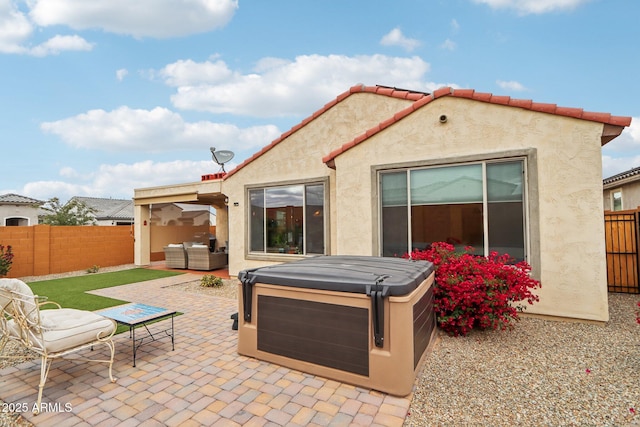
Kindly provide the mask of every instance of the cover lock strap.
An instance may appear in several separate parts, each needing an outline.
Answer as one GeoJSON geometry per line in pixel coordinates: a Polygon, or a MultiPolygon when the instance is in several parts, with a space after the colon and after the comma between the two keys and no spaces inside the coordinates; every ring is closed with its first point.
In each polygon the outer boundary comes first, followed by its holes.
{"type": "Polygon", "coordinates": [[[370,291],[370,295],[372,303],[372,315],[374,339],[375,346],[381,348],[384,346],[384,299],[387,295],[389,291],[389,286],[382,286],[382,283],[387,276],[383,275],[378,277],[375,284],[370,291]]]}
{"type": "Polygon", "coordinates": [[[252,286],[253,284],[251,279],[247,278],[243,278],[242,281],[243,305],[243,317],[245,322],[251,322],[252,302],[252,286]]]}

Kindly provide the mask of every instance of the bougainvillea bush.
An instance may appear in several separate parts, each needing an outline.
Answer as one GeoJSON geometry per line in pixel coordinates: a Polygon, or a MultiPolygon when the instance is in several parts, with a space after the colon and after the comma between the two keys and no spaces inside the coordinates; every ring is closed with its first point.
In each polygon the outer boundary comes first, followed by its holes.
{"type": "Polygon", "coordinates": [[[11,268],[12,266],[12,262],[14,255],[12,251],[12,247],[10,245],[5,247],[4,245],[0,245],[0,276],[6,276],[11,268]]]}
{"type": "MultiPolygon", "coordinates": [[[[636,312],[636,320],[639,325],[640,323],[640,311],[636,312]]],[[[638,301],[637,305],[640,309],[640,301],[639,303],[638,301]]]]}
{"type": "Polygon", "coordinates": [[[485,329],[505,329],[511,325],[511,321],[518,320],[518,314],[525,309],[527,304],[532,305],[540,299],[532,292],[541,286],[540,282],[530,277],[531,267],[526,262],[510,263],[511,258],[507,255],[499,255],[493,251],[488,257],[472,255],[473,248],[468,247],[462,252],[456,252],[453,245],[442,242],[436,242],[428,250],[415,251],[405,257],[418,260],[427,260],[433,262],[435,267],[434,307],[439,327],[452,336],[465,335],[474,328],[485,329]]]}

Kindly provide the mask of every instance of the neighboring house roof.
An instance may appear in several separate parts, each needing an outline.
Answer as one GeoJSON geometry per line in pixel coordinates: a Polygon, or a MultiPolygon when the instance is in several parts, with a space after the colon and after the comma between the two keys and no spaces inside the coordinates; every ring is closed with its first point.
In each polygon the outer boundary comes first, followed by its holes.
{"type": "Polygon", "coordinates": [[[97,220],[133,220],[134,216],[134,207],[133,200],[129,199],[93,198],[95,197],[80,197],[76,196],[71,199],[76,200],[97,211],[94,214],[97,220]]]}
{"type": "MultiPolygon", "coordinates": [[[[368,93],[413,101],[408,107],[397,112],[391,117],[325,156],[322,160],[330,166],[337,156],[412,113],[416,110],[439,98],[447,96],[470,99],[483,102],[525,109],[533,111],[569,117],[598,122],[616,127],[630,126],[631,117],[621,116],[613,116],[608,113],[589,112],[579,108],[560,107],[555,104],[537,103],[530,100],[512,98],[508,96],[499,96],[488,93],[477,92],[472,89],[455,89],[448,87],[441,88],[431,93],[420,92],[384,86],[373,86],[355,85],[318,110],[236,167],[225,176],[225,180],[290,136],[345,99],[355,93],[368,93]]],[[[619,131],[615,129],[609,133],[603,134],[602,145],[619,135],[619,131]]]]}
{"type": "Polygon", "coordinates": [[[616,174],[603,180],[603,187],[607,188],[611,187],[625,183],[640,180],[640,167],[636,167],[627,171],[616,174]]]}
{"type": "Polygon", "coordinates": [[[40,205],[44,203],[42,201],[12,193],[7,193],[9,194],[0,195],[0,204],[24,205],[33,205],[35,204],[40,205]]]}

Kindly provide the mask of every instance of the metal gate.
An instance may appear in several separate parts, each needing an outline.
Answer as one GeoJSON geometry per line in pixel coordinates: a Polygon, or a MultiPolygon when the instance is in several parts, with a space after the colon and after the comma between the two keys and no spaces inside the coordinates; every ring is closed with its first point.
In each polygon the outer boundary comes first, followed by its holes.
{"type": "Polygon", "coordinates": [[[608,292],[640,293],[640,280],[639,257],[638,251],[640,234],[640,210],[605,212],[605,229],[607,274],[608,292]]]}

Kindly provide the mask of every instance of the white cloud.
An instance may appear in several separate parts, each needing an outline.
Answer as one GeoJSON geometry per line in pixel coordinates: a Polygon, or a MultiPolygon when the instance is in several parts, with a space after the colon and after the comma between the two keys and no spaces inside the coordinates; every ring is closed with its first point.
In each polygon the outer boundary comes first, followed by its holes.
{"type": "MultiPolygon", "coordinates": [[[[95,175],[91,177],[91,186],[98,194],[106,196],[116,188],[124,189],[124,193],[129,194],[132,198],[134,189],[180,183],[201,181],[201,175],[217,172],[219,167],[210,160],[194,161],[179,160],[168,162],[154,162],[149,160],[130,164],[121,163],[112,165],[101,165],[95,175]]],[[[236,165],[230,165],[231,169],[236,165]]]]}
{"type": "Polygon", "coordinates": [[[128,70],[123,68],[124,69],[118,69],[116,72],[116,77],[118,81],[123,81],[124,79],[128,74],[128,70]]]}
{"type": "Polygon", "coordinates": [[[85,51],[92,50],[93,45],[81,37],[76,35],[57,35],[34,47],[29,46],[28,42],[34,31],[34,25],[23,12],[19,10],[11,0],[0,0],[0,53],[18,54],[22,54],[42,57],[43,56],[60,54],[63,51],[85,51]]]}
{"type": "MultiPolygon", "coordinates": [[[[108,197],[125,198],[133,197],[134,189],[179,183],[200,181],[202,175],[217,172],[219,167],[210,160],[206,161],[187,161],[153,162],[149,160],[130,164],[101,164],[95,172],[83,175],[68,167],[61,169],[60,174],[63,180],[30,182],[17,192],[21,194],[41,200],[47,200],[55,196],[64,201],[74,196],[108,197]]],[[[236,165],[229,164],[231,169],[236,165]]]]}
{"type": "Polygon", "coordinates": [[[457,45],[455,42],[449,39],[447,39],[439,46],[443,49],[452,51],[456,49],[457,45]]]}
{"type": "Polygon", "coordinates": [[[640,117],[633,117],[631,125],[623,130],[620,136],[609,142],[602,148],[603,156],[603,177],[606,178],[627,170],[640,166],[640,117]]]}
{"type": "Polygon", "coordinates": [[[522,91],[526,91],[527,89],[525,86],[520,83],[516,81],[507,81],[497,80],[496,82],[498,86],[499,86],[503,89],[511,91],[515,91],[519,92],[522,91]]]}
{"type": "Polygon", "coordinates": [[[603,148],[603,152],[608,153],[627,153],[632,155],[637,152],[640,155],[640,117],[633,117],[630,126],[624,129],[620,136],[606,144],[603,148]]]}
{"type": "Polygon", "coordinates": [[[233,77],[233,73],[223,61],[219,60],[214,62],[206,61],[202,63],[198,63],[190,59],[188,60],[179,60],[175,63],[169,64],[157,73],[165,82],[168,86],[183,86],[209,84],[214,84],[226,81],[233,77]]]}
{"type": "Polygon", "coordinates": [[[42,130],[59,136],[64,142],[76,148],[99,149],[108,151],[125,150],[157,152],[171,150],[208,148],[212,140],[221,148],[230,149],[252,149],[263,146],[279,136],[280,132],[274,125],[257,126],[243,129],[231,124],[224,124],[205,121],[190,123],[184,121],[181,115],[165,108],[157,107],[151,110],[134,109],[124,106],[110,112],[99,109],[58,121],[41,123],[42,130]]]}
{"type": "Polygon", "coordinates": [[[42,27],[62,25],[78,30],[97,28],[109,32],[130,35],[137,37],[149,37],[162,38],[182,36],[206,32],[222,27],[230,21],[238,7],[238,0],[126,0],[32,0],[28,3],[31,7],[29,14],[34,23],[42,27]]]}
{"type": "Polygon", "coordinates": [[[93,45],[81,37],[76,35],[70,36],[66,36],[56,35],[45,42],[29,50],[30,55],[41,56],[56,55],[63,51],[89,51],[93,49],[93,45]]]}
{"type": "Polygon", "coordinates": [[[385,35],[383,37],[380,42],[381,45],[386,46],[399,46],[403,48],[408,51],[411,51],[420,45],[420,43],[418,40],[405,37],[399,28],[395,28],[385,35]]]}
{"type": "Polygon", "coordinates": [[[624,172],[640,166],[640,154],[633,156],[614,157],[607,155],[603,155],[602,158],[603,179],[608,178],[622,172],[624,172]]]}
{"type": "Polygon", "coordinates": [[[460,27],[460,26],[457,20],[456,19],[452,19],[450,24],[452,29],[453,33],[457,33],[459,31],[460,27]]]}
{"type": "Polygon", "coordinates": [[[23,44],[33,33],[33,27],[27,18],[15,5],[12,0],[0,0],[0,53],[22,53],[26,50],[23,44]]]}
{"type": "Polygon", "coordinates": [[[89,0],[28,0],[17,2],[13,0],[0,0],[0,53],[46,56],[60,53],[64,51],[91,51],[94,45],[77,35],[57,35],[34,47],[29,43],[36,29],[53,26],[62,26],[77,30],[100,29],[109,32],[134,36],[162,38],[177,37],[206,32],[223,27],[230,21],[238,7],[238,0],[89,0]]]}
{"type": "Polygon", "coordinates": [[[632,139],[639,145],[640,145],[640,117],[632,117],[632,120],[631,125],[622,132],[627,132],[632,139]]]}
{"type": "Polygon", "coordinates": [[[76,195],[89,195],[92,190],[92,186],[85,184],[81,184],[76,181],[72,182],[58,181],[36,181],[25,184],[23,188],[19,193],[43,201],[56,197],[63,201],[65,201],[76,195]]]}
{"type": "Polygon", "coordinates": [[[308,114],[357,83],[372,85],[378,84],[422,90],[432,90],[441,86],[423,79],[431,66],[419,57],[391,57],[383,55],[361,56],[323,55],[306,55],[297,57],[292,61],[275,58],[265,58],[258,63],[254,73],[244,74],[228,70],[224,63],[196,63],[192,61],[181,61],[167,66],[160,72],[168,85],[177,86],[177,93],[171,98],[175,107],[182,109],[255,116],[260,117],[293,115],[298,116],[308,114]]]}
{"type": "Polygon", "coordinates": [[[563,10],[571,10],[582,5],[587,3],[592,0],[472,0],[476,3],[485,4],[492,8],[499,9],[512,9],[521,14],[540,14],[563,10]]]}

